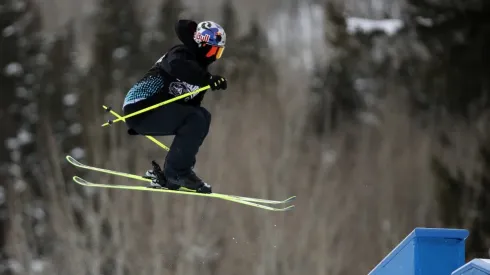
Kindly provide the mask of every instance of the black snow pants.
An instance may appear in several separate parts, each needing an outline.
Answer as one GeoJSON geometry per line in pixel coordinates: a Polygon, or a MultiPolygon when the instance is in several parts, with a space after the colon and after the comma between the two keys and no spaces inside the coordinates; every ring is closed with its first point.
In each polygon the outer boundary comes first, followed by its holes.
{"type": "MultiPolygon", "coordinates": [[[[198,106],[187,105],[176,103],[170,103],[170,104],[162,106],[148,112],[148,114],[143,113],[129,118],[126,121],[127,126],[138,134],[142,135],[161,136],[175,135],[175,136],[165,160],[164,173],[169,177],[183,176],[189,173],[195,164],[198,151],[209,131],[211,120],[211,114],[205,108],[198,106]]],[[[125,112],[126,115],[132,112],[125,112]]]]}

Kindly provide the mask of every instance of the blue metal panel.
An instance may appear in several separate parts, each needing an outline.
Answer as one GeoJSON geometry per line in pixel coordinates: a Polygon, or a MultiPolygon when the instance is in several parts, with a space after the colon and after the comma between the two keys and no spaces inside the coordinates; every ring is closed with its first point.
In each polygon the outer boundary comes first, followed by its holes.
{"type": "Polygon", "coordinates": [[[473,259],[473,260],[469,262],[463,266],[453,272],[452,275],[486,275],[490,274],[490,260],[488,259],[473,259]]]}
{"type": "Polygon", "coordinates": [[[368,275],[450,275],[452,271],[464,264],[465,256],[465,240],[469,234],[468,230],[456,229],[422,228],[416,228],[371,271],[368,275]]]}

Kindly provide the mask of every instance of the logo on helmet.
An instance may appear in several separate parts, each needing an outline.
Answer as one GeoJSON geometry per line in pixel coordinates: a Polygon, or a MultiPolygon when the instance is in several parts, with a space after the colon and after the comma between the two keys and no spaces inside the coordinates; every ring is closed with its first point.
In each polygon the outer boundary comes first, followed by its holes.
{"type": "Polygon", "coordinates": [[[208,43],[210,39],[210,35],[208,34],[206,34],[204,35],[198,32],[195,32],[194,36],[194,40],[197,42],[201,42],[201,43],[203,42],[208,43]]]}

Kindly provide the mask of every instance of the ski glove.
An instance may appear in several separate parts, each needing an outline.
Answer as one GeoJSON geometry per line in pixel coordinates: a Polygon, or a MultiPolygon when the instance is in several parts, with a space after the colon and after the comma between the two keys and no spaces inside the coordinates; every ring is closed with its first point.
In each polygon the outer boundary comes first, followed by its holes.
{"type": "Polygon", "coordinates": [[[227,80],[223,77],[216,75],[212,75],[210,78],[208,83],[213,91],[223,89],[221,90],[226,90],[227,86],[227,80]]]}

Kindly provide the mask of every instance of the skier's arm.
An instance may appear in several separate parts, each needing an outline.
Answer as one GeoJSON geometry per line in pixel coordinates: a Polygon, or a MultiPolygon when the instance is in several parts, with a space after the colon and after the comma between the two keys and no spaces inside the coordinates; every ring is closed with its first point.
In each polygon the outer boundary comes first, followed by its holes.
{"type": "Polygon", "coordinates": [[[210,73],[200,67],[197,62],[193,59],[191,55],[183,51],[176,51],[171,55],[167,58],[162,60],[160,64],[161,67],[170,74],[177,78],[190,84],[201,86],[208,85],[211,75],[210,73]]]}

